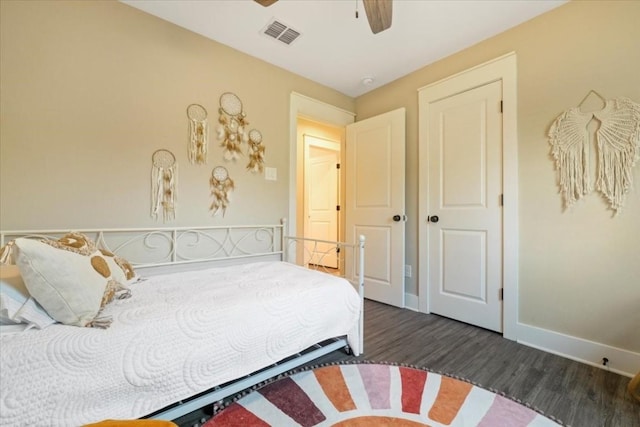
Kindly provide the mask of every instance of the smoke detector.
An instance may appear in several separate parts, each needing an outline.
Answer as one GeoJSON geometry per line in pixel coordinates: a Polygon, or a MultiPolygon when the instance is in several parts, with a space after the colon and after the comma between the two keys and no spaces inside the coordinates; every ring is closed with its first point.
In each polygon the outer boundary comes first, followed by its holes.
{"type": "Polygon", "coordinates": [[[373,84],[375,80],[374,77],[368,76],[364,76],[361,81],[364,86],[369,86],[373,84]]]}

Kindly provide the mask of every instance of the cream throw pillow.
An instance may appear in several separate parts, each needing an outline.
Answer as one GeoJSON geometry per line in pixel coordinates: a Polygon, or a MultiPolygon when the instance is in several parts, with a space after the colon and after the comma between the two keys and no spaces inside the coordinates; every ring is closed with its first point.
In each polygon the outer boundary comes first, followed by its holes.
{"type": "Polygon", "coordinates": [[[84,254],[56,247],[34,239],[20,238],[15,240],[16,261],[24,281],[30,293],[47,312],[51,317],[64,324],[80,326],[93,326],[108,327],[110,319],[96,319],[103,306],[110,302],[118,291],[125,289],[122,285],[113,280],[108,264],[99,251],[84,254]]]}
{"type": "Polygon", "coordinates": [[[130,284],[135,282],[138,278],[131,264],[125,259],[103,249],[99,249],[99,250],[107,262],[114,278],[118,282],[124,284],[130,284]]]}

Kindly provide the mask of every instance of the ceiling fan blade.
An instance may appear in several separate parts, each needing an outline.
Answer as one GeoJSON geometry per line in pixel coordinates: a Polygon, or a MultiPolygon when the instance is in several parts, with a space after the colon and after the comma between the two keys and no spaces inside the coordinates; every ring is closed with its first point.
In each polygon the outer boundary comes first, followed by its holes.
{"type": "Polygon", "coordinates": [[[255,0],[257,3],[265,7],[267,7],[275,3],[278,0],[255,0]]]}
{"type": "Polygon", "coordinates": [[[392,0],[363,0],[364,6],[371,30],[375,34],[376,34],[389,28],[392,22],[392,0]]]}

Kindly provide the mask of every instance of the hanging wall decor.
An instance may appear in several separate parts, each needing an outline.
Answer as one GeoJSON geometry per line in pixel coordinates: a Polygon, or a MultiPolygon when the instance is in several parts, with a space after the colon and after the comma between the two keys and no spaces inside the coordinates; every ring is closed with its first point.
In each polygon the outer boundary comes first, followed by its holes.
{"type": "Polygon", "coordinates": [[[239,97],[233,93],[227,92],[222,94],[219,101],[220,105],[219,112],[219,124],[217,130],[217,136],[224,150],[224,158],[227,160],[235,160],[241,153],[241,144],[248,141],[248,134],[246,130],[248,123],[245,118],[246,116],[243,110],[242,103],[239,97]]]}
{"type": "Polygon", "coordinates": [[[207,162],[208,132],[207,110],[201,105],[197,104],[192,104],[187,107],[187,115],[189,119],[189,136],[188,157],[190,164],[204,164],[207,162]]]}
{"type": "Polygon", "coordinates": [[[213,196],[213,200],[210,206],[210,210],[214,216],[220,211],[222,211],[223,217],[229,204],[229,199],[228,192],[234,189],[234,183],[229,176],[226,168],[222,166],[217,166],[212,171],[210,182],[211,195],[213,196]]]}
{"type": "Polygon", "coordinates": [[[265,148],[262,144],[262,136],[261,132],[253,128],[249,133],[248,148],[249,159],[249,163],[247,166],[247,170],[254,172],[258,172],[262,173],[264,168],[264,156],[265,148]]]}
{"type": "Polygon", "coordinates": [[[162,211],[163,222],[170,220],[175,219],[176,199],[177,171],[177,163],[174,155],[169,150],[161,149],[154,152],[152,156],[152,205],[151,216],[157,221],[162,211]]]}
{"type": "Polygon", "coordinates": [[[626,194],[631,190],[633,183],[633,167],[640,157],[640,105],[626,98],[606,99],[592,89],[577,107],[571,108],[556,118],[549,131],[549,141],[552,147],[551,152],[555,160],[560,189],[566,209],[570,207],[577,201],[591,192],[593,187],[590,175],[589,157],[591,136],[587,128],[592,119],[597,120],[599,125],[595,133],[597,156],[597,171],[596,188],[606,199],[611,209],[617,214],[623,208],[626,194]],[[579,108],[592,93],[600,97],[605,104],[601,110],[593,112],[582,112],[579,108]]]}

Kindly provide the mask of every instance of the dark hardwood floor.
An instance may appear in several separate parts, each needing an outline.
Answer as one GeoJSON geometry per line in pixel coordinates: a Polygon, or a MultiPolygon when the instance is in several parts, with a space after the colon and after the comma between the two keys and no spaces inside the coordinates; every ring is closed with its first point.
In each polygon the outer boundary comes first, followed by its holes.
{"type": "Polygon", "coordinates": [[[501,392],[507,396],[524,402],[567,425],[575,427],[640,427],[640,404],[628,394],[626,387],[630,379],[620,375],[531,348],[505,339],[499,334],[435,315],[418,313],[367,300],[365,304],[365,354],[355,358],[339,350],[314,361],[312,365],[332,362],[358,360],[381,361],[408,364],[465,379],[485,388],[501,392]]]}
{"type": "MultiPolygon", "coordinates": [[[[418,313],[367,300],[365,304],[365,354],[358,359],[404,363],[463,378],[484,387],[502,392],[507,396],[523,401],[568,425],[576,427],[640,427],[640,404],[628,394],[626,387],[630,379],[623,376],[522,345],[505,339],[499,334],[435,315],[418,313]]],[[[356,359],[340,352],[335,352],[315,361],[321,363],[356,359]]]]}

